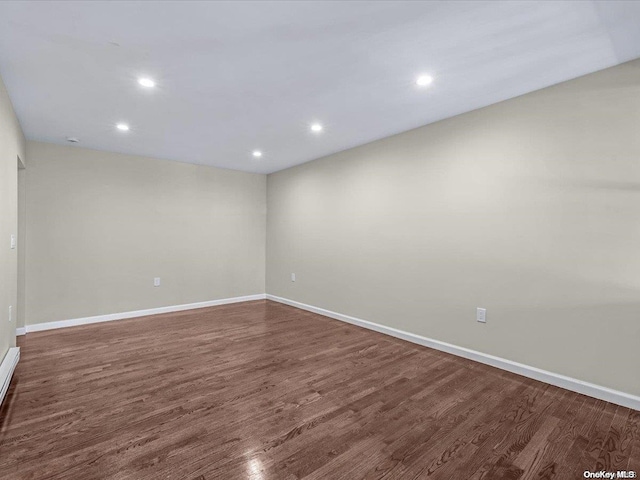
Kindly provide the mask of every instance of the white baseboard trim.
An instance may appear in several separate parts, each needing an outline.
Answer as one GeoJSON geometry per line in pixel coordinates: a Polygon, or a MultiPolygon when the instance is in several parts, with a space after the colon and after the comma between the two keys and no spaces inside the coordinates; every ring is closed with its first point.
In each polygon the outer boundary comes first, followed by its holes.
{"type": "Polygon", "coordinates": [[[26,327],[17,327],[16,330],[16,336],[21,336],[26,334],[26,327]]]}
{"type": "Polygon", "coordinates": [[[411,333],[375,323],[284,298],[266,294],[267,299],[305,310],[368,329],[414,343],[482,363],[517,374],[589,396],[640,411],[640,397],[630,394],[544,370],[498,357],[411,333]]]}
{"type": "Polygon", "coordinates": [[[37,332],[41,331],[105,322],[126,319],[151,315],[181,311],[228,304],[265,299],[265,294],[252,295],[237,297],[187,304],[162,307],[119,313],[78,318],[51,322],[28,325],[25,328],[25,333],[37,332]]]}
{"type": "Polygon", "coordinates": [[[9,388],[14,371],[20,358],[20,348],[16,347],[11,347],[7,352],[0,366],[0,405],[1,405],[9,388]]]}

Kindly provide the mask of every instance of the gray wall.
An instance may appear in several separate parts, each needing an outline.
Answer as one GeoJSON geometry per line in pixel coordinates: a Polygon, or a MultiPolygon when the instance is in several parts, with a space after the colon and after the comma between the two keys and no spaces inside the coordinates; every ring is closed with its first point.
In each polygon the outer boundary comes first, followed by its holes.
{"type": "Polygon", "coordinates": [[[15,334],[18,305],[17,298],[17,271],[18,249],[10,249],[10,234],[18,235],[18,195],[17,191],[18,179],[18,157],[25,161],[25,140],[5,87],[0,77],[0,363],[9,348],[15,346],[15,334]],[[9,305],[13,306],[13,321],[9,323],[9,305]]]}
{"type": "Polygon", "coordinates": [[[18,228],[18,248],[17,271],[17,303],[18,307],[16,319],[16,326],[20,328],[25,328],[25,276],[26,254],[26,169],[25,163],[21,158],[18,167],[18,228]]]}
{"type": "Polygon", "coordinates": [[[640,188],[640,61],[635,61],[270,175],[268,179],[267,286],[268,293],[440,340],[612,388],[640,395],[640,188]],[[487,307],[487,325],[475,322],[475,307],[487,307]],[[298,276],[295,283],[289,279],[293,271],[298,276]]]}
{"type": "Polygon", "coordinates": [[[174,162],[28,141],[26,236],[26,324],[30,324],[265,293],[266,176],[174,162]],[[161,287],[153,287],[153,277],[161,277],[161,287]]]}

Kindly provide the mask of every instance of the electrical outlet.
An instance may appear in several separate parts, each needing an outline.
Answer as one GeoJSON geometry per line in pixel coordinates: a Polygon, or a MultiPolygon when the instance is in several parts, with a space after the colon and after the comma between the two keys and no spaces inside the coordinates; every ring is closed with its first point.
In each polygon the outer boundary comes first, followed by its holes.
{"type": "Polygon", "coordinates": [[[484,308],[477,308],[476,317],[477,322],[486,323],[486,309],[484,308]]]}
{"type": "Polygon", "coordinates": [[[10,304],[9,309],[9,322],[12,322],[12,307],[10,304]]]}
{"type": "Polygon", "coordinates": [[[154,285],[155,287],[159,287],[161,284],[161,278],[159,277],[155,277],[154,280],[154,285]]]}
{"type": "Polygon", "coordinates": [[[294,282],[296,281],[296,275],[295,273],[291,273],[291,281],[294,282]]]}
{"type": "Polygon", "coordinates": [[[16,236],[15,234],[11,234],[10,239],[10,247],[11,249],[15,249],[16,247],[16,236]]]}

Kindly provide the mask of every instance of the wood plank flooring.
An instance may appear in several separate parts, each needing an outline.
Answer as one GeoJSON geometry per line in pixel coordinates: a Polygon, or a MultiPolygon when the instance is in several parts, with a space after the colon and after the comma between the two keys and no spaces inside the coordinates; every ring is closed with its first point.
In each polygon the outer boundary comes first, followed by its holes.
{"type": "Polygon", "coordinates": [[[134,479],[138,480],[285,479],[581,479],[585,470],[640,470],[640,412],[631,410],[270,301],[257,301],[38,333],[19,338],[22,357],[0,416],[0,479],[134,479]]]}

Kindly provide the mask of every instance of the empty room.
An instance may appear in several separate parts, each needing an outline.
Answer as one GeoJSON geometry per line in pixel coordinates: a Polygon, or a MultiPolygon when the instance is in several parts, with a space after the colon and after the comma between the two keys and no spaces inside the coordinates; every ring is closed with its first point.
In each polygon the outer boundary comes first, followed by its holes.
{"type": "Polygon", "coordinates": [[[0,0],[0,480],[347,480],[370,479],[507,480],[635,479],[640,475],[640,0],[300,1],[0,0]]]}

